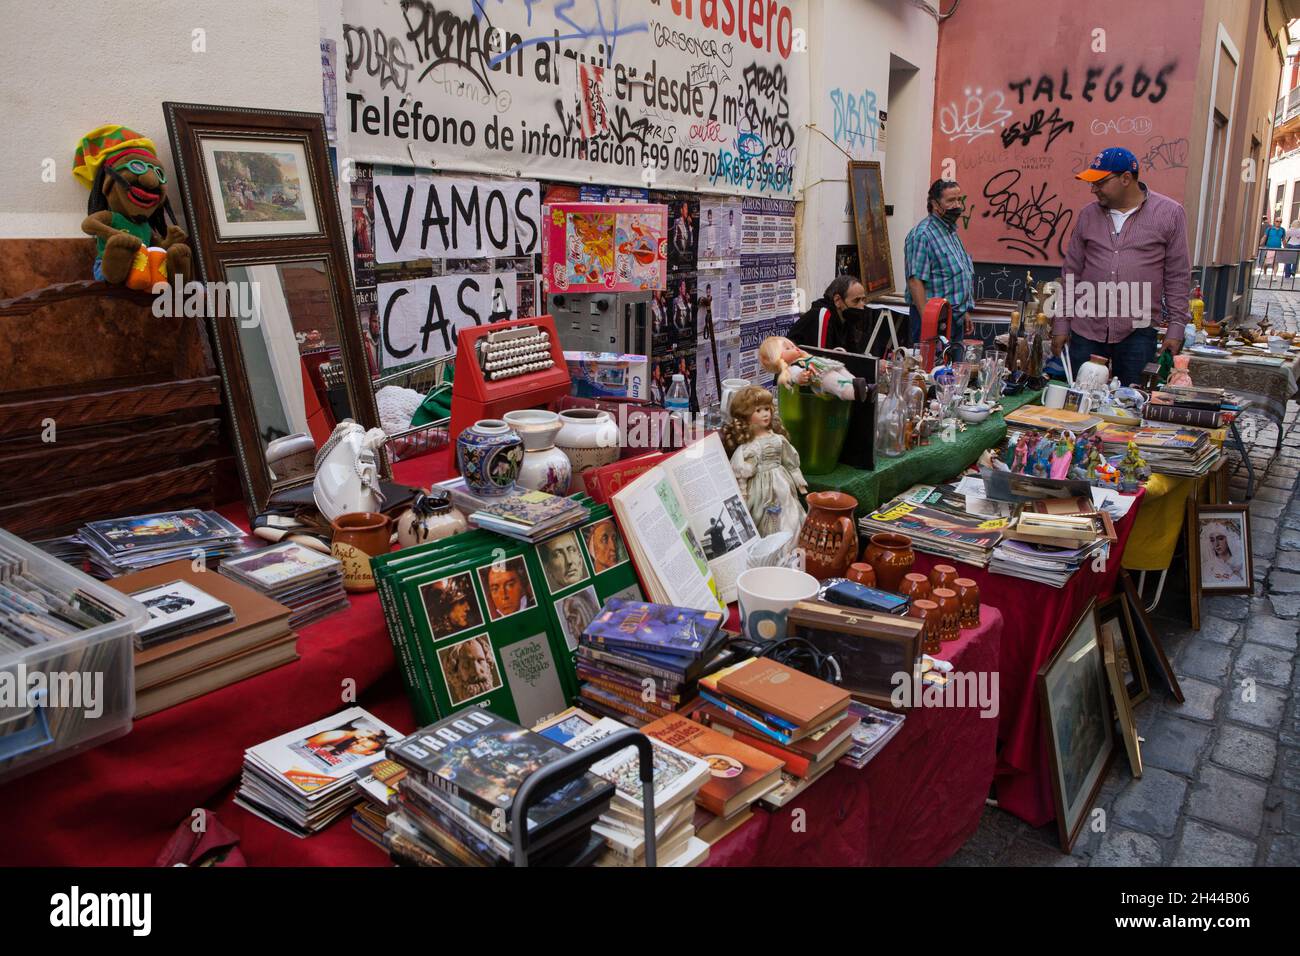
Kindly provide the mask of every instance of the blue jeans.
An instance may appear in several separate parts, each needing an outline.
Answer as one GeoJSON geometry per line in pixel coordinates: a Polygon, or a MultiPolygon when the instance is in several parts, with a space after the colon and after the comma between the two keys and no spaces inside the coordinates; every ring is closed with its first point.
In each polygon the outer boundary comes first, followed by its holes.
{"type": "MultiPolygon", "coordinates": [[[[914,347],[920,343],[921,335],[921,313],[913,302],[910,306],[910,345],[914,347]]],[[[964,326],[962,314],[954,313],[952,317],[953,334],[948,336],[950,342],[961,342],[964,326]]],[[[945,329],[940,328],[938,333],[943,334],[945,329]]]]}
{"type": "Polygon", "coordinates": [[[1157,335],[1154,326],[1135,330],[1120,342],[1105,343],[1095,342],[1076,333],[1071,333],[1068,345],[1072,368],[1076,375],[1082,366],[1094,354],[1110,358],[1112,377],[1118,375],[1123,385],[1140,386],[1145,365],[1155,360],[1157,335]]]}
{"type": "MultiPolygon", "coordinates": [[[[1291,278],[1295,276],[1297,268],[1297,265],[1295,261],[1290,261],[1284,267],[1285,278],[1291,278]]],[[[1299,248],[1300,247],[1289,244],[1284,247],[1288,249],[1299,248]]]]}

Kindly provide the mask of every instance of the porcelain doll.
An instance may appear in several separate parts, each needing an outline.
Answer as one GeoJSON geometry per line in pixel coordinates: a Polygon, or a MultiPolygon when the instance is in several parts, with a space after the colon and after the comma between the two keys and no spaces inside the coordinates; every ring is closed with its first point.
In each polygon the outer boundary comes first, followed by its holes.
{"type": "Polygon", "coordinates": [[[731,422],[723,429],[724,443],[743,498],[761,537],[786,529],[796,540],[806,516],[798,496],[807,492],[807,484],[800,470],[800,457],[777,417],[772,394],[760,386],[749,386],[735,393],[731,401],[731,422]]]}
{"type": "Polygon", "coordinates": [[[809,355],[787,338],[772,335],[760,344],[758,355],[761,367],[776,377],[778,384],[786,388],[793,388],[797,385],[809,385],[816,394],[829,395],[846,401],[863,400],[867,397],[867,386],[864,379],[852,376],[843,363],[809,355]]]}

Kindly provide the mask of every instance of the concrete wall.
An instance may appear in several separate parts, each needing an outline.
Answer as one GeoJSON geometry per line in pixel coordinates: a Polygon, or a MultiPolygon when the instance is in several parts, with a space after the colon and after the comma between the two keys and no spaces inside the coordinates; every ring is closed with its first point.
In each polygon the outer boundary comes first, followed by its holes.
{"type": "Polygon", "coordinates": [[[911,4],[889,0],[810,0],[809,21],[811,120],[824,135],[810,134],[798,256],[799,283],[813,300],[834,276],[835,246],[854,242],[848,208],[847,161],[853,159],[881,161],[885,200],[894,207],[888,222],[895,290],[902,292],[902,244],[907,231],[925,214],[926,158],[930,152],[929,118],[933,111],[933,90],[938,28],[934,19],[911,4]],[[875,136],[853,133],[864,126],[856,118],[875,110],[877,123],[875,136]],[[898,103],[889,102],[892,66],[898,92],[898,103]],[[879,118],[885,116],[881,142],[879,118]]]}
{"type": "MultiPolygon", "coordinates": [[[[89,4],[75,0],[49,0],[40,4],[9,4],[0,38],[0,62],[7,64],[0,90],[0,114],[6,118],[8,146],[0,155],[0,237],[62,237],[80,235],[79,225],[85,214],[87,190],[71,176],[73,152],[83,134],[105,123],[123,123],[154,139],[170,171],[173,167],[161,105],[164,100],[319,112],[322,105],[318,5],[314,0],[201,0],[183,3],[148,0],[89,4]],[[43,181],[46,159],[53,160],[54,182],[43,181]],[[201,52],[194,30],[203,30],[201,52]]],[[[174,175],[168,185],[174,209],[180,210],[174,175]]]]}

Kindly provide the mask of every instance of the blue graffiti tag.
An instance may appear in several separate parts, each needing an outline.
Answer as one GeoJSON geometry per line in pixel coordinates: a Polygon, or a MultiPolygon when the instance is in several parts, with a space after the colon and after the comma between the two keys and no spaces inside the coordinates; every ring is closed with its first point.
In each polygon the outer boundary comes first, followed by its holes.
{"type": "MultiPolygon", "coordinates": [[[[571,19],[568,13],[578,5],[579,0],[552,0],[554,17],[562,24],[571,29],[571,33],[552,34],[520,39],[508,49],[496,53],[489,62],[489,66],[495,66],[524,47],[553,42],[598,38],[606,46],[606,62],[614,63],[617,38],[629,34],[649,32],[649,23],[643,21],[622,25],[619,0],[586,0],[586,23],[580,24],[571,19]]],[[[478,15],[487,18],[486,6],[492,0],[470,0],[470,5],[478,15]]],[[[525,0],[528,26],[533,26],[533,7],[543,0],[525,0]]],[[[495,0],[499,6],[507,0],[495,0]]],[[[511,0],[511,4],[517,4],[519,0],[511,0]]]]}
{"type": "Polygon", "coordinates": [[[876,92],[867,89],[859,96],[841,89],[834,89],[830,95],[834,107],[833,138],[836,142],[845,142],[851,147],[864,145],[869,141],[873,151],[876,147],[879,125],[879,116],[876,92]]]}
{"type": "Polygon", "coordinates": [[[765,146],[761,137],[753,133],[742,133],[736,139],[736,151],[744,159],[761,157],[765,151],[765,146]]]}

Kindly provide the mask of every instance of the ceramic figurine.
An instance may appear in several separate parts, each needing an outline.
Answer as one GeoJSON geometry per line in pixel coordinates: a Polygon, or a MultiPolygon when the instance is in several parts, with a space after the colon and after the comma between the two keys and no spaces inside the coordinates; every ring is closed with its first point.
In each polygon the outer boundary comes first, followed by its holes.
{"type": "Polygon", "coordinates": [[[1071,433],[1065,431],[1057,441],[1051,459],[1049,474],[1052,479],[1063,479],[1067,477],[1073,459],[1074,445],[1071,433]]]}
{"type": "Polygon", "coordinates": [[[1011,466],[1011,471],[1016,474],[1029,474],[1029,454],[1032,434],[1022,435],[1016,444],[1014,456],[1011,466]]]}
{"type": "Polygon", "coordinates": [[[760,345],[758,355],[761,367],[775,376],[781,387],[793,388],[797,385],[809,385],[816,394],[828,395],[848,401],[863,401],[868,395],[866,380],[851,375],[843,363],[809,355],[788,339],[777,335],[765,339],[760,345]]]}
{"type": "Polygon", "coordinates": [[[1176,386],[1189,387],[1193,385],[1189,369],[1191,356],[1186,354],[1180,354],[1173,357],[1174,369],[1170,376],[1167,384],[1172,387],[1176,386]]]}
{"type": "Polygon", "coordinates": [[[1033,451],[1032,468],[1032,475],[1039,477],[1048,477],[1050,472],[1052,454],[1055,447],[1049,438],[1042,437],[1033,451]]]}
{"type": "Polygon", "coordinates": [[[1081,437],[1075,442],[1072,461],[1068,476],[1074,479],[1087,479],[1088,456],[1090,445],[1088,439],[1081,437]]]}
{"type": "Polygon", "coordinates": [[[1141,458],[1137,445],[1131,441],[1127,445],[1126,453],[1119,466],[1124,490],[1136,490],[1141,478],[1142,472],[1146,465],[1145,460],[1141,458]]]}
{"type": "Polygon", "coordinates": [[[464,430],[457,438],[457,465],[471,493],[482,496],[500,496],[514,492],[524,454],[522,440],[503,420],[485,419],[464,430]]]}
{"type": "Polygon", "coordinates": [[[723,429],[724,443],[731,457],[731,466],[739,484],[742,496],[760,534],[764,536],[786,529],[797,539],[806,517],[798,495],[807,493],[807,484],[800,470],[800,458],[776,415],[772,394],[760,386],[750,386],[737,392],[731,400],[732,421],[723,429]],[[773,505],[780,509],[775,512],[769,510],[773,505]]]}
{"type": "Polygon", "coordinates": [[[378,427],[368,430],[348,418],[339,423],[316,457],[313,497],[317,507],[326,519],[332,521],[343,514],[381,511],[383,501],[378,470],[377,450],[387,441],[387,435],[378,427]]]}
{"type": "Polygon", "coordinates": [[[410,508],[398,519],[397,528],[399,547],[406,548],[451,536],[468,530],[466,520],[451,504],[447,492],[440,487],[427,493],[417,493],[410,508]]]}

